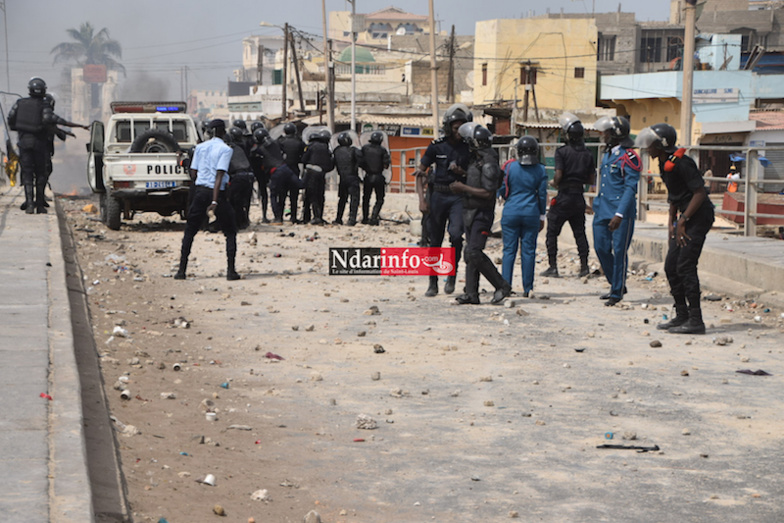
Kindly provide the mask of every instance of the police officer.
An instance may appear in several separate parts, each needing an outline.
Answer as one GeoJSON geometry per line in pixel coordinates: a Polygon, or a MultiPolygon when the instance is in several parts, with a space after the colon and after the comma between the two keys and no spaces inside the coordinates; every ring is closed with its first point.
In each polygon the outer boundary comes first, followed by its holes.
{"type": "Polygon", "coordinates": [[[389,151],[382,145],[384,137],[382,131],[374,131],[369,138],[369,142],[362,147],[362,167],[366,173],[364,178],[362,207],[363,213],[362,224],[379,225],[379,215],[384,202],[386,181],[383,171],[389,167],[391,162],[389,151]],[[371,215],[369,206],[371,195],[374,191],[376,196],[376,201],[371,215]]]}
{"type": "MultiPolygon", "coordinates": [[[[463,245],[463,201],[461,196],[452,192],[449,186],[455,181],[465,181],[465,170],[468,166],[470,155],[468,146],[457,133],[460,125],[473,120],[473,115],[464,104],[454,104],[447,109],[442,121],[444,137],[433,141],[428,147],[415,174],[420,212],[428,214],[428,234],[431,247],[441,247],[448,222],[448,229],[451,247],[455,248],[455,258],[456,272],[463,245]],[[431,176],[427,175],[428,168],[436,164],[431,176]]],[[[432,297],[438,293],[438,276],[431,276],[425,296],[432,297]]],[[[456,276],[448,276],[444,289],[447,294],[454,292],[456,276]]]]}
{"type": "Polygon", "coordinates": [[[594,185],[596,173],[594,158],[586,147],[584,141],[584,128],[580,120],[572,113],[564,113],[559,119],[566,145],[559,147],[555,152],[555,174],[552,184],[559,191],[551,202],[548,214],[546,240],[549,263],[549,268],[540,274],[544,277],[559,277],[557,265],[558,238],[564,224],[568,221],[573,233],[581,262],[579,276],[587,276],[589,272],[588,262],[589,246],[585,231],[585,212],[586,206],[583,194],[585,185],[594,185]]]}
{"type": "MultiPolygon", "coordinates": [[[[301,176],[300,164],[306,148],[304,141],[297,134],[297,126],[293,123],[289,122],[284,125],[284,133],[279,139],[279,143],[284,155],[285,161],[289,168],[297,177],[301,176]]],[[[295,184],[290,187],[288,195],[290,200],[290,219],[291,223],[298,223],[298,200],[300,188],[300,184],[295,184]]]]}
{"type": "Polygon", "coordinates": [[[705,334],[700,303],[700,287],[697,266],[706,237],[714,221],[714,207],[707,196],[704,181],[694,160],[685,153],[685,149],[676,148],[677,134],[673,127],[665,123],[659,123],[641,131],[635,143],[639,148],[646,148],[649,155],[659,161],[661,177],[668,190],[669,213],[668,228],[668,251],[664,266],[674,301],[676,314],[670,321],[659,324],[657,328],[673,333],[688,334],[705,334]]]}
{"type": "Polygon", "coordinates": [[[46,83],[40,77],[32,77],[28,83],[29,97],[19,99],[14,105],[8,115],[8,123],[11,130],[17,131],[22,184],[25,191],[25,201],[23,208],[27,214],[38,213],[46,213],[45,189],[51,169],[51,156],[53,152],[53,142],[56,126],[61,125],[88,129],[88,127],[66,121],[55,114],[50,100],[46,98],[46,83]]]}
{"type": "Polygon", "coordinates": [[[226,142],[232,149],[232,155],[228,172],[229,180],[227,197],[234,211],[238,229],[245,229],[250,225],[249,214],[254,180],[254,176],[245,146],[245,137],[239,127],[232,127],[224,137],[226,142]]]}
{"type": "Polygon", "coordinates": [[[317,131],[312,135],[301,161],[305,166],[305,200],[303,221],[315,225],[321,225],[327,223],[323,218],[323,212],[325,200],[325,184],[326,174],[334,168],[334,160],[329,145],[331,134],[329,130],[325,128],[317,131]]]}
{"type": "Polygon", "coordinates": [[[601,132],[606,146],[602,159],[600,170],[600,184],[597,195],[593,202],[594,217],[593,224],[594,247],[603,271],[611,286],[610,292],[601,296],[607,306],[612,306],[621,301],[626,291],[625,283],[628,264],[628,249],[631,243],[636,215],[636,194],[641,168],[641,160],[632,148],[634,144],[629,137],[630,127],[628,120],[624,116],[606,117],[599,118],[593,127],[601,132]]]}
{"type": "Polygon", "coordinates": [[[285,199],[293,186],[299,189],[304,187],[304,182],[289,168],[284,159],[284,155],[278,142],[273,140],[266,129],[260,128],[254,132],[254,140],[256,144],[254,151],[262,158],[264,169],[270,173],[270,179],[269,186],[274,225],[282,225],[285,199]]]}
{"type": "Polygon", "coordinates": [[[359,149],[353,146],[353,141],[349,132],[342,132],[337,137],[338,145],[333,152],[335,166],[339,176],[337,217],[332,224],[342,225],[345,206],[349,201],[349,216],[347,224],[353,227],[357,222],[357,216],[360,194],[360,181],[358,169],[361,161],[361,153],[359,149]]]}
{"type": "Polygon", "coordinates": [[[226,197],[227,176],[232,156],[232,149],[223,140],[225,133],[225,121],[216,118],[208,124],[214,135],[213,138],[196,146],[190,166],[191,177],[195,179],[195,191],[188,213],[185,231],[182,243],[179,269],[174,278],[180,280],[185,279],[188,261],[194,239],[209,211],[213,211],[226,238],[227,271],[226,280],[237,280],[241,278],[235,268],[237,227],[233,209],[226,197]]]}
{"type": "Polygon", "coordinates": [[[466,182],[455,181],[450,185],[453,192],[462,195],[463,201],[466,240],[465,253],[466,266],[465,293],[455,298],[458,304],[479,304],[479,274],[483,275],[495,288],[492,304],[499,305],[511,292],[512,286],[504,279],[488,256],[483,252],[494,220],[495,195],[501,184],[502,178],[498,154],[492,147],[492,135],[489,130],[471,121],[460,126],[458,133],[469,146],[471,153],[471,159],[467,169],[466,182]]]}
{"type": "MultiPolygon", "coordinates": [[[[251,137],[250,153],[248,158],[252,172],[256,180],[258,187],[258,192],[262,210],[262,223],[270,223],[267,215],[269,196],[268,187],[270,176],[268,172],[263,167],[263,161],[260,155],[254,154],[255,142],[251,137]]],[[[255,120],[251,125],[251,136],[258,128],[264,128],[264,123],[255,120]]]]}

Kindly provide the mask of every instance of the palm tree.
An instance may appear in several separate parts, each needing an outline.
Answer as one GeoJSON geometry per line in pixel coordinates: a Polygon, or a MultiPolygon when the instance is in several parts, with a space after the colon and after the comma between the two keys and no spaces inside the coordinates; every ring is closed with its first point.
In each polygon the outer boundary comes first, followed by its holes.
{"type": "Polygon", "coordinates": [[[125,74],[125,67],[114,58],[122,58],[122,48],[118,41],[110,39],[108,30],[104,27],[96,33],[94,28],[89,22],[85,22],[77,29],[67,29],[67,33],[74,41],[60,43],[51,50],[51,54],[55,54],[54,65],[61,62],[74,61],[79,65],[96,64],[104,65],[109,69],[121,71],[125,74]]]}

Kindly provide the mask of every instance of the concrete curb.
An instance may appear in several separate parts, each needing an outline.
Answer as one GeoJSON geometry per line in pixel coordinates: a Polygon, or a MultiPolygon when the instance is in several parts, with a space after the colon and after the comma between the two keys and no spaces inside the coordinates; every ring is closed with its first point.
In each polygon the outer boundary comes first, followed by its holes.
{"type": "Polygon", "coordinates": [[[79,375],[75,358],[70,306],[66,284],[65,263],[63,256],[57,215],[63,212],[55,197],[53,204],[54,213],[49,213],[47,223],[49,230],[49,261],[51,265],[48,276],[49,310],[50,384],[53,399],[49,413],[50,483],[50,521],[54,523],[82,523],[94,521],[91,487],[88,474],[79,375]]]}

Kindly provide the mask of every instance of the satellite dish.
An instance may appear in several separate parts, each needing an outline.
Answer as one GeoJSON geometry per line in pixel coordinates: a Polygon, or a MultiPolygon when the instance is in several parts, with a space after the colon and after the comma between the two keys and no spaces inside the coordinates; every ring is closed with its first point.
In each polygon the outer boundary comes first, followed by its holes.
{"type": "Polygon", "coordinates": [[[401,26],[397,29],[395,34],[399,36],[402,36],[406,34],[406,28],[401,26]]]}
{"type": "Polygon", "coordinates": [[[474,71],[469,71],[466,76],[466,84],[471,90],[474,86],[474,71]]]}

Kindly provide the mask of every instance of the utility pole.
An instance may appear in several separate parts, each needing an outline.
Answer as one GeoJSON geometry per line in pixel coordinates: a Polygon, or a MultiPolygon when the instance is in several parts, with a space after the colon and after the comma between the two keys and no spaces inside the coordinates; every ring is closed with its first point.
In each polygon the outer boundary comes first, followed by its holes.
{"type": "Polygon", "coordinates": [[[680,136],[682,145],[690,145],[692,140],[691,126],[692,122],[693,73],[694,67],[695,35],[696,9],[696,0],[685,0],[684,8],[685,14],[684,50],[683,59],[683,76],[682,99],[680,125],[681,129],[680,136]]]}
{"type": "Polygon", "coordinates": [[[447,98],[450,103],[454,102],[454,66],[455,44],[455,26],[451,25],[451,34],[449,42],[449,60],[448,75],[447,94],[447,98]]]}
{"type": "Polygon", "coordinates": [[[434,9],[434,0],[429,0],[429,17],[430,39],[431,82],[431,99],[433,118],[433,130],[434,138],[436,138],[439,126],[438,89],[437,86],[437,69],[435,53],[435,32],[434,9]]]}
{"type": "Polygon", "coordinates": [[[531,66],[529,61],[525,66],[526,75],[525,80],[525,89],[523,110],[524,122],[528,122],[529,94],[531,89],[530,82],[530,78],[531,66]]]}
{"type": "Polygon", "coordinates": [[[356,131],[356,29],[355,25],[356,7],[356,0],[347,0],[352,4],[351,25],[351,130],[356,131]]]}
{"type": "Polygon", "coordinates": [[[322,22],[324,41],[324,63],[325,85],[326,102],[327,124],[330,131],[334,133],[334,107],[332,86],[330,78],[331,46],[331,40],[328,45],[326,14],[325,0],[322,0],[322,22]]]}
{"type": "Polygon", "coordinates": [[[331,122],[331,130],[334,130],[335,114],[335,108],[336,104],[335,99],[335,86],[334,63],[332,60],[333,41],[328,39],[328,45],[329,67],[327,71],[328,93],[328,103],[327,107],[328,113],[328,122],[331,122]]]}
{"type": "Polygon", "coordinates": [[[6,57],[6,65],[7,87],[7,91],[11,91],[10,84],[9,54],[8,38],[7,21],[7,15],[6,0],[0,0],[0,8],[3,12],[4,24],[5,47],[6,57]]]}
{"type": "Polygon", "coordinates": [[[514,97],[513,104],[511,112],[511,122],[510,131],[512,135],[516,136],[517,109],[518,98],[517,93],[518,86],[519,82],[519,78],[515,78],[514,83],[514,97]]]}
{"type": "Polygon", "coordinates": [[[282,99],[281,122],[287,120],[287,85],[288,81],[287,77],[288,69],[287,65],[288,59],[288,25],[287,21],[284,25],[284,49],[282,75],[282,99]]]}
{"type": "Polygon", "coordinates": [[[263,65],[264,45],[258,45],[257,68],[257,84],[262,86],[263,82],[263,65]]]}
{"type": "Polygon", "coordinates": [[[296,53],[296,48],[293,33],[290,32],[289,36],[291,41],[292,59],[294,64],[295,74],[299,97],[300,109],[303,113],[305,110],[305,108],[300,78],[298,61],[296,53]]]}

